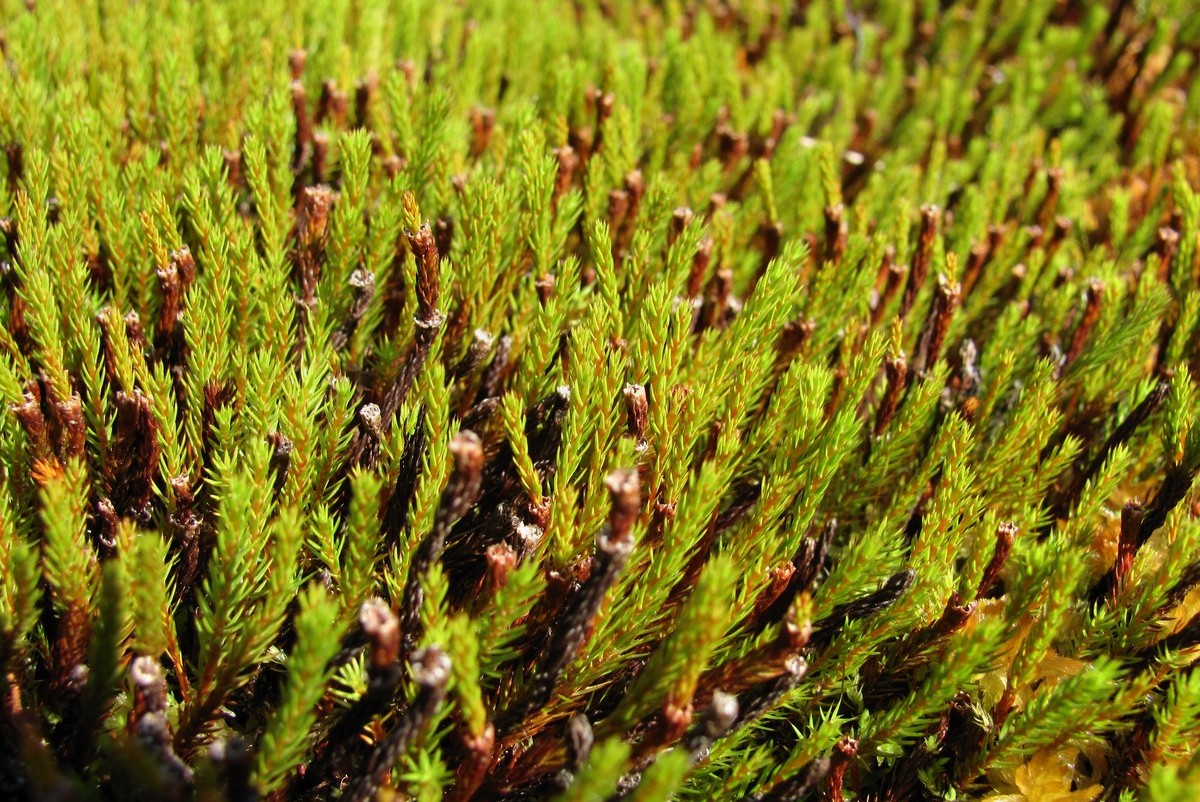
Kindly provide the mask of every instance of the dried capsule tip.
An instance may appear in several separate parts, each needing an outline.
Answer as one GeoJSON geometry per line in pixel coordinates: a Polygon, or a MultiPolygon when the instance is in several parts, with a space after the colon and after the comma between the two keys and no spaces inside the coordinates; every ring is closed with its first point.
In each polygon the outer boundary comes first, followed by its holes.
{"type": "Polygon", "coordinates": [[[594,732],[591,724],[585,715],[581,713],[576,713],[567,721],[567,738],[568,746],[575,762],[580,763],[586,760],[591,751],[594,741],[594,732]]]}
{"type": "Polygon", "coordinates": [[[639,476],[636,470],[625,469],[611,472],[605,480],[612,499],[612,510],[610,516],[610,522],[613,538],[619,540],[627,539],[639,514],[641,505],[639,476]]]}
{"type": "Polygon", "coordinates": [[[328,215],[333,202],[333,191],[327,186],[306,187],[303,191],[302,216],[304,222],[302,230],[302,239],[307,244],[313,244],[323,239],[327,231],[328,215]]]}
{"type": "Polygon", "coordinates": [[[155,686],[163,680],[161,667],[154,658],[143,655],[134,659],[130,666],[130,676],[136,686],[145,689],[155,686]]]}
{"type": "Polygon", "coordinates": [[[349,282],[352,287],[362,290],[373,290],[375,286],[375,277],[373,272],[361,268],[355,270],[349,278],[349,282]]]}
{"type": "Polygon", "coordinates": [[[798,682],[807,673],[808,667],[807,663],[804,658],[797,654],[791,654],[785,659],[784,664],[785,675],[798,682]]]}
{"type": "Polygon", "coordinates": [[[497,590],[507,584],[510,572],[515,567],[517,560],[517,553],[508,543],[502,542],[488,547],[485,553],[488,569],[488,577],[490,585],[497,590]]]}
{"type": "Polygon", "coordinates": [[[361,408],[359,412],[360,419],[365,429],[374,435],[379,436],[382,431],[382,416],[380,408],[376,403],[368,403],[361,408]]]}
{"type": "Polygon", "coordinates": [[[411,661],[412,675],[417,684],[423,687],[434,689],[439,689],[444,687],[448,681],[451,665],[450,657],[438,646],[429,646],[414,653],[411,661]]]}
{"type": "Polygon", "coordinates": [[[645,436],[648,419],[648,402],[645,386],[638,384],[626,384],[623,391],[628,413],[628,426],[629,434],[640,440],[645,436]]]}
{"type": "Polygon", "coordinates": [[[714,736],[719,735],[730,728],[736,721],[740,711],[736,696],[717,689],[713,694],[709,707],[709,718],[714,736]]]}
{"type": "Polygon", "coordinates": [[[1145,505],[1137,499],[1130,499],[1123,508],[1121,516],[1120,547],[1122,551],[1128,550],[1133,551],[1140,545],[1139,540],[1141,527],[1146,511],[1145,505]]]}
{"type": "Polygon", "coordinates": [[[490,349],[493,344],[495,339],[494,335],[482,328],[477,328],[473,333],[473,339],[471,347],[479,349],[486,353],[490,349]]]}
{"type": "Polygon", "coordinates": [[[476,474],[482,469],[483,461],[482,443],[478,435],[469,430],[461,432],[454,437],[449,445],[449,449],[455,462],[455,470],[464,474],[476,474]]]}
{"type": "Polygon", "coordinates": [[[307,60],[307,52],[302,48],[295,48],[289,55],[289,64],[293,79],[299,79],[304,70],[307,60]]]}
{"type": "Polygon", "coordinates": [[[371,658],[372,667],[378,671],[394,664],[398,658],[400,645],[400,630],[399,619],[387,604],[381,598],[370,598],[362,604],[359,614],[359,622],[362,629],[372,643],[371,658]]]}
{"type": "Polygon", "coordinates": [[[987,594],[998,580],[1015,540],[1018,529],[1015,523],[1009,522],[1003,522],[997,528],[995,548],[991,559],[985,569],[977,591],[978,595],[983,596],[987,594]]]}

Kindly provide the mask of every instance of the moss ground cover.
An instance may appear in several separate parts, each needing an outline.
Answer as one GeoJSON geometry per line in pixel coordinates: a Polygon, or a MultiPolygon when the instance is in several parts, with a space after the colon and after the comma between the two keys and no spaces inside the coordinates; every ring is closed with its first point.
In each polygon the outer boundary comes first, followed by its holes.
{"type": "Polygon", "coordinates": [[[876,800],[1193,800],[1200,780],[1200,501],[1200,19],[1189,1],[692,0],[298,0],[294,2],[0,0],[0,787],[2,798],[41,800],[876,800]]]}

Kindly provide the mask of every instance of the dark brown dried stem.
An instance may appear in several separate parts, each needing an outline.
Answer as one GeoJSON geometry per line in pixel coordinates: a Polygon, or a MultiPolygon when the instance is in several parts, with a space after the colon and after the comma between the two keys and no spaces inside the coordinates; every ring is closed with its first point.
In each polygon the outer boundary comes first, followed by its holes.
{"type": "Polygon", "coordinates": [[[933,251],[937,236],[941,210],[935,205],[926,205],[921,208],[921,221],[919,239],[898,315],[902,319],[906,318],[914,303],[928,275],[928,271],[932,261],[933,251]]]}
{"type": "Polygon", "coordinates": [[[1147,507],[1138,531],[1138,547],[1144,544],[1165,522],[1171,512],[1187,495],[1197,474],[1197,469],[1181,465],[1175,465],[1169,469],[1154,497],[1147,507]]]}
{"type": "Polygon", "coordinates": [[[1145,506],[1136,500],[1129,500],[1122,509],[1120,531],[1116,558],[1112,566],[1093,587],[1089,595],[1092,602],[1114,602],[1124,583],[1133,564],[1134,558],[1140,546],[1139,535],[1145,512],[1145,506]]]}
{"type": "Polygon", "coordinates": [[[1006,522],[997,526],[996,539],[993,555],[983,572],[977,591],[978,598],[986,598],[998,581],[1015,541],[1018,528],[1014,523],[1006,522]]]}
{"type": "Polygon", "coordinates": [[[462,358],[451,371],[451,375],[458,380],[474,373],[484,361],[491,350],[495,340],[492,334],[482,329],[476,329],[473,334],[471,342],[462,358]]]}
{"type": "Polygon", "coordinates": [[[606,481],[612,501],[608,527],[598,535],[590,574],[570,600],[559,618],[560,622],[543,652],[544,657],[532,677],[528,691],[497,718],[497,729],[508,737],[512,730],[530,714],[544,706],[551,696],[560,676],[584,641],[605,595],[625,565],[633,548],[632,529],[640,513],[641,503],[638,475],[636,471],[624,470],[611,473],[606,481]]]}
{"type": "Polygon", "coordinates": [[[432,529],[414,552],[405,585],[402,617],[403,653],[411,654],[420,640],[420,611],[424,597],[423,582],[432,565],[440,559],[452,525],[466,513],[478,499],[481,489],[483,454],[481,442],[473,432],[460,432],[451,442],[449,448],[454,461],[453,471],[441,498],[432,529]]]}
{"type": "Polygon", "coordinates": [[[342,324],[338,330],[334,332],[331,338],[331,344],[334,350],[340,351],[344,348],[356,331],[375,294],[376,287],[374,274],[367,270],[359,269],[353,272],[349,280],[350,285],[354,292],[353,297],[342,324]]]}
{"type": "Polygon", "coordinates": [[[886,385],[883,397],[880,402],[877,410],[873,431],[874,436],[880,437],[888,426],[897,410],[906,385],[908,373],[908,368],[904,353],[900,352],[885,359],[884,366],[886,385]]]}
{"type": "Polygon", "coordinates": [[[909,569],[893,575],[879,589],[852,601],[837,605],[827,616],[814,624],[812,640],[815,647],[823,649],[848,623],[877,614],[896,602],[911,586],[916,576],[915,572],[909,569]]]}
{"type": "Polygon", "coordinates": [[[157,434],[159,427],[148,398],[137,388],[130,394],[120,390],[116,394],[117,414],[112,441],[105,466],[109,487],[109,495],[118,516],[131,517],[143,523],[149,523],[154,485],[158,472],[160,448],[157,434]]]}
{"type": "Polygon", "coordinates": [[[824,247],[823,260],[829,265],[840,265],[847,246],[848,225],[845,219],[843,203],[825,207],[824,212],[825,227],[824,232],[824,247]]]}
{"type": "Polygon", "coordinates": [[[959,304],[961,297],[961,287],[958,282],[941,275],[934,296],[930,311],[920,336],[915,369],[909,377],[909,383],[917,375],[923,375],[933,369],[940,357],[951,320],[959,304]]]}
{"type": "Polygon", "coordinates": [[[1063,364],[1065,368],[1075,362],[1083,351],[1088,342],[1092,330],[1100,317],[1104,287],[1104,283],[1094,278],[1089,284],[1085,294],[1085,305],[1064,357],[1063,364]]]}
{"type": "Polygon", "coordinates": [[[470,799],[480,787],[486,778],[487,771],[493,759],[495,743],[495,730],[491,723],[485,725],[483,732],[477,735],[467,733],[463,735],[463,746],[465,754],[458,766],[454,785],[445,793],[444,800],[448,802],[465,802],[470,799]]]}
{"type": "Polygon", "coordinates": [[[367,641],[367,685],[365,691],[335,723],[324,740],[324,745],[306,771],[301,786],[296,789],[297,799],[305,796],[326,782],[334,784],[333,774],[342,770],[348,756],[359,742],[358,737],[365,727],[377,716],[385,714],[394,702],[403,674],[400,658],[401,639],[399,619],[383,599],[373,598],[363,603],[359,613],[359,625],[367,641]]]}
{"type": "Polygon", "coordinates": [[[450,658],[436,646],[414,653],[411,662],[412,677],[418,688],[417,695],[413,702],[392,728],[375,746],[365,765],[342,797],[350,802],[368,802],[376,798],[377,792],[392,771],[397,761],[414,741],[427,729],[444,697],[450,674],[450,658]]]}
{"type": "Polygon", "coordinates": [[[842,738],[835,747],[831,758],[825,786],[821,795],[821,802],[844,802],[844,785],[846,772],[857,757],[858,751],[857,741],[847,736],[842,738]]]}

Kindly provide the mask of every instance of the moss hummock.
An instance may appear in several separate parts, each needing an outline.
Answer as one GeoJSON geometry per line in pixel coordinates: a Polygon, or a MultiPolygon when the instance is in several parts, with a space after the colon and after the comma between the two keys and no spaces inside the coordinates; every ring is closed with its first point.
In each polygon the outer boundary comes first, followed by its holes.
{"type": "Polygon", "coordinates": [[[0,798],[20,800],[627,800],[631,801],[1193,800],[1200,777],[1200,388],[1200,19],[1189,0],[992,2],[697,0],[261,0],[0,0],[0,730],[0,798]]]}

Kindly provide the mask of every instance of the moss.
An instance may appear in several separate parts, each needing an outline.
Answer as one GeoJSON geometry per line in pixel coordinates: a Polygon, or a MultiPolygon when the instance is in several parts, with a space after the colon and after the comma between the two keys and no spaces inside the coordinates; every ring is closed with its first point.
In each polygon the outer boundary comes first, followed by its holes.
{"type": "Polygon", "coordinates": [[[1200,778],[1200,675],[1192,668],[1200,642],[1200,398],[1200,119],[1195,102],[1200,21],[1185,0],[1126,2],[666,2],[512,0],[93,2],[0,0],[0,259],[0,796],[16,799],[497,799],[630,800],[1187,799],[1200,778]]]}

